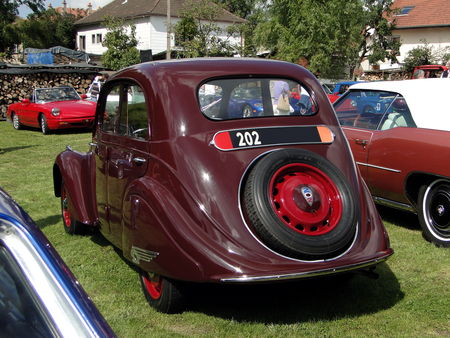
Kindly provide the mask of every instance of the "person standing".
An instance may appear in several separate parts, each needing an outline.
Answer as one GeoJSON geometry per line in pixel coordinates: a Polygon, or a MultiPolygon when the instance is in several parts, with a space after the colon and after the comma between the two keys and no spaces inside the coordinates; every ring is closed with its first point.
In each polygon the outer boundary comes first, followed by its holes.
{"type": "Polygon", "coordinates": [[[446,70],[441,74],[441,78],[450,78],[450,59],[446,64],[447,70],[446,70]]]}

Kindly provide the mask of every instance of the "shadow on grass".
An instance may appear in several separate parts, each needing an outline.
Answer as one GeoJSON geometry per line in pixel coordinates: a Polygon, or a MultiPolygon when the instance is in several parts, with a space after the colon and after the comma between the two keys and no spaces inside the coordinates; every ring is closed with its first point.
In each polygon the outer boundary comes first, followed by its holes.
{"type": "Polygon", "coordinates": [[[61,221],[61,214],[56,214],[58,215],[54,215],[43,218],[36,221],[35,222],[40,229],[42,229],[48,226],[54,225],[61,221]]]}
{"type": "Polygon", "coordinates": [[[201,312],[213,316],[241,322],[254,322],[268,324],[285,324],[321,320],[334,320],[347,317],[355,317],[384,310],[392,307],[404,297],[397,279],[387,264],[383,263],[376,268],[380,278],[376,280],[358,274],[350,278],[341,278],[346,276],[339,276],[319,278],[287,283],[278,283],[262,285],[241,285],[237,286],[221,285],[195,286],[196,292],[187,311],[201,312]]]}
{"type": "Polygon", "coordinates": [[[1,154],[14,151],[20,150],[28,148],[35,147],[34,145],[28,145],[26,146],[21,146],[5,148],[0,148],[0,154],[1,154]]]}
{"type": "MultiPolygon", "coordinates": [[[[378,264],[376,271],[379,275],[379,279],[372,279],[358,273],[325,277],[291,282],[281,282],[269,284],[238,285],[214,284],[208,284],[204,283],[183,285],[183,290],[188,298],[188,304],[186,311],[203,313],[207,315],[240,322],[251,322],[269,324],[288,324],[311,321],[326,320],[332,321],[340,318],[353,317],[358,317],[365,314],[375,313],[392,307],[405,297],[397,278],[386,263],[378,264]]],[[[99,231],[91,235],[91,240],[101,246],[113,246],[99,231]]],[[[139,268],[124,258],[121,251],[114,247],[116,252],[129,267],[131,272],[139,273],[139,268]]]]}
{"type": "Polygon", "coordinates": [[[383,220],[383,221],[391,223],[397,226],[400,226],[406,229],[420,231],[420,227],[419,222],[417,215],[411,212],[404,211],[383,206],[377,205],[377,209],[379,213],[383,220]]]}

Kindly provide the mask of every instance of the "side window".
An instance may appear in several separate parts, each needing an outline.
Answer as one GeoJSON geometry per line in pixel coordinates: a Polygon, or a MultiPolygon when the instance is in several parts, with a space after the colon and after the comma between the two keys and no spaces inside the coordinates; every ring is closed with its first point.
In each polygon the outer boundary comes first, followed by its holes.
{"type": "Polygon", "coordinates": [[[118,121],[120,114],[120,95],[121,85],[115,85],[109,92],[106,99],[105,108],[103,119],[102,129],[104,132],[117,133],[118,121]]]}
{"type": "Polygon", "coordinates": [[[342,126],[351,126],[364,129],[375,130],[378,128],[387,108],[388,108],[396,96],[394,93],[375,91],[350,91],[334,107],[338,117],[339,121],[342,126]]]}
{"type": "Polygon", "coordinates": [[[147,103],[142,89],[137,85],[126,83],[122,83],[114,86],[109,92],[106,100],[104,118],[102,128],[103,131],[133,138],[140,139],[148,139],[148,116],[147,103]]]}
{"type": "Polygon", "coordinates": [[[387,110],[385,115],[381,124],[380,130],[385,130],[394,128],[399,127],[417,127],[412,117],[409,109],[404,98],[398,95],[387,110]]]}

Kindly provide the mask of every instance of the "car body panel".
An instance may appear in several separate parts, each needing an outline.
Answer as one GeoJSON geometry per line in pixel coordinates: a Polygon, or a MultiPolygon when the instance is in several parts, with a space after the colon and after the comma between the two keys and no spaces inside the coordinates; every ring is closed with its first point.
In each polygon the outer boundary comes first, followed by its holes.
{"type": "Polygon", "coordinates": [[[96,183],[91,185],[80,185],[81,190],[68,186],[74,205],[85,204],[76,207],[82,220],[99,227],[104,236],[122,250],[125,257],[143,269],[174,279],[202,282],[227,282],[275,280],[280,276],[295,278],[331,273],[337,270],[356,269],[385,260],[393,252],[388,243],[386,234],[366,187],[359,178],[347,143],[331,106],[318,81],[304,68],[287,63],[250,59],[203,59],[140,64],[117,73],[105,83],[98,102],[96,126],[91,151],[81,155],[74,155],[68,150],[59,155],[54,170],[63,177],[96,175],[96,183]],[[351,247],[346,253],[332,259],[313,261],[303,261],[283,256],[268,248],[255,236],[242,213],[241,192],[243,181],[256,161],[267,154],[281,148],[300,148],[309,150],[328,159],[340,170],[348,182],[359,206],[360,214],[358,232],[351,247]],[[267,77],[295,79],[304,85],[320,109],[318,114],[307,116],[289,116],[261,117],[216,121],[201,114],[197,89],[210,79],[246,76],[253,77],[267,77]],[[115,137],[101,129],[107,106],[105,93],[119,83],[130,80],[144,90],[148,110],[149,140],[143,142],[124,137],[115,137]],[[332,142],[313,144],[278,144],[223,151],[214,146],[214,135],[225,130],[257,130],[270,127],[282,128],[296,126],[326,126],[335,136],[332,142]],[[89,169],[78,167],[84,174],[72,172],[64,158],[82,157],[87,162],[96,164],[89,169]],[[133,160],[140,156],[146,162],[138,164],[133,160]],[[117,169],[112,162],[123,161],[117,169]],[[172,98],[176,88],[177,99],[172,98]],[[126,170],[134,171],[128,177],[126,170]]]}

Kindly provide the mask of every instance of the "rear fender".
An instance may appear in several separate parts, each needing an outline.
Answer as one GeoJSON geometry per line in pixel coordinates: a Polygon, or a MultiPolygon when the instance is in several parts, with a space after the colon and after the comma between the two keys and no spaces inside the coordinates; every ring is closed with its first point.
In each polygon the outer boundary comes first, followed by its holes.
{"type": "Polygon", "coordinates": [[[56,197],[61,197],[61,183],[63,179],[72,202],[72,206],[73,210],[70,210],[75,219],[84,224],[95,225],[98,220],[95,193],[95,160],[91,152],[85,153],[74,151],[69,148],[57,156],[53,169],[54,193],[56,197]]]}

